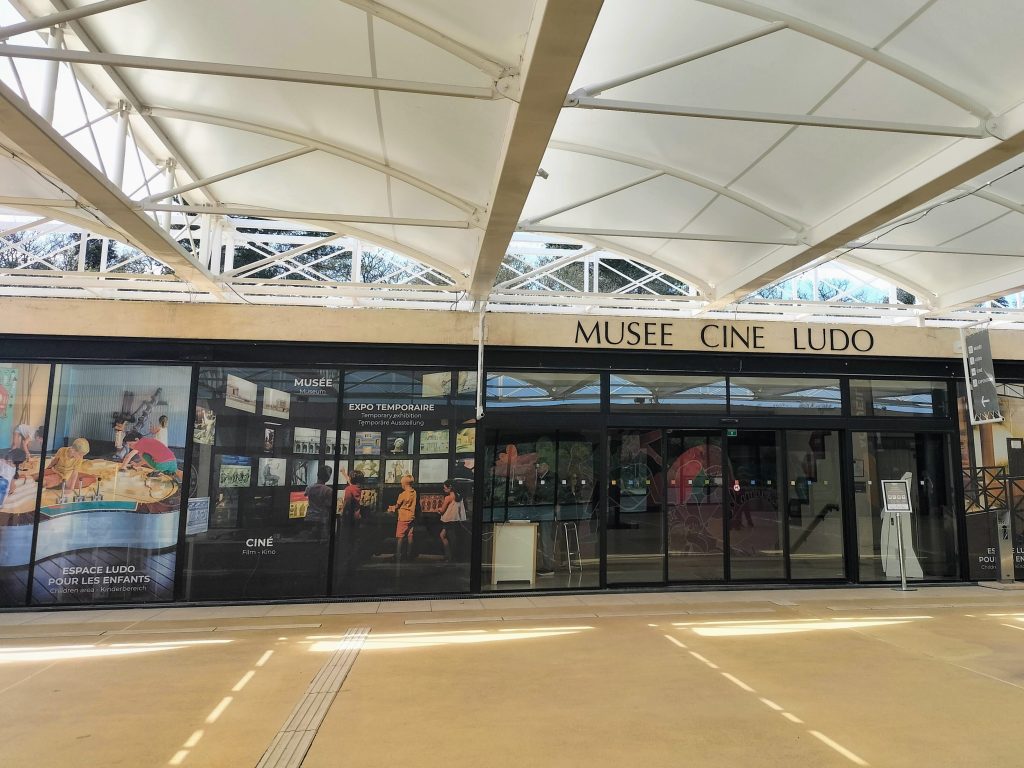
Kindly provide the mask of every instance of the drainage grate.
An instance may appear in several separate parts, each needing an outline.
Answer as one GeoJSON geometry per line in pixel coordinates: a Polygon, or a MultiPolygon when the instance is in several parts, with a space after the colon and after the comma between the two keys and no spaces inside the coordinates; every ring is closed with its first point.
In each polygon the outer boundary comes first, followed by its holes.
{"type": "Polygon", "coordinates": [[[363,644],[370,631],[368,627],[350,628],[340,642],[338,648],[319,671],[281,729],[274,738],[256,768],[298,768],[302,763],[329,709],[352,667],[363,644]]]}

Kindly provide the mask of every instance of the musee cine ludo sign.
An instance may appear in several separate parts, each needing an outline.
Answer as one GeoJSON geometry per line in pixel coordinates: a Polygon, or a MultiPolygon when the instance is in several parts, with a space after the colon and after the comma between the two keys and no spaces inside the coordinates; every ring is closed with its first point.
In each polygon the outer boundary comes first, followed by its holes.
{"type": "Polygon", "coordinates": [[[582,346],[659,349],[701,349],[740,352],[750,351],[843,354],[869,354],[875,346],[875,338],[870,330],[863,328],[844,328],[809,325],[789,326],[780,324],[762,325],[743,323],[715,322],[678,324],[674,321],[628,320],[577,320],[573,344],[582,346]]]}

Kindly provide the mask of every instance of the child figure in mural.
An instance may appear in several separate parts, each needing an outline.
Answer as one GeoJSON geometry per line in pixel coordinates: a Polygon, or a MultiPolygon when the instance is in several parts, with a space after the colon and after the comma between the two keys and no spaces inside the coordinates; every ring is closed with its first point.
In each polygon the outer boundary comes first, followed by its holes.
{"type": "Polygon", "coordinates": [[[462,495],[455,488],[454,479],[447,479],[443,485],[444,500],[440,515],[440,521],[442,525],[440,536],[444,550],[446,561],[450,563],[456,562],[460,554],[461,550],[459,533],[467,518],[465,506],[462,495]]]}
{"type": "Polygon", "coordinates": [[[12,435],[11,446],[11,450],[24,450],[27,459],[31,458],[32,454],[32,443],[34,439],[41,436],[42,428],[35,428],[28,424],[19,424],[14,430],[12,435]]]}
{"type": "Polygon", "coordinates": [[[395,532],[396,544],[395,556],[397,561],[403,559],[403,544],[407,541],[404,554],[409,557],[412,553],[413,537],[413,525],[415,518],[417,499],[417,492],[414,487],[415,479],[412,475],[406,474],[401,479],[402,490],[397,499],[395,504],[388,507],[388,512],[397,514],[396,533],[395,532]]]}
{"type": "Polygon", "coordinates": [[[50,489],[63,487],[65,494],[71,492],[77,493],[95,483],[97,477],[80,472],[82,464],[90,449],[90,444],[85,438],[79,437],[72,441],[69,446],[61,447],[56,451],[44,470],[43,481],[44,487],[50,489]]]}
{"type": "Polygon", "coordinates": [[[117,415],[112,423],[114,449],[113,460],[120,461],[127,455],[128,449],[124,442],[125,435],[127,434],[126,425],[126,417],[123,415],[117,415]]]}
{"type": "Polygon", "coordinates": [[[172,477],[180,483],[182,476],[182,472],[178,467],[177,459],[171,450],[165,445],[154,438],[144,437],[137,431],[133,431],[126,436],[125,441],[129,451],[121,463],[120,469],[125,471],[134,458],[136,465],[145,465],[159,473],[172,477]]]}
{"type": "Polygon", "coordinates": [[[2,510],[5,502],[10,491],[12,491],[18,475],[18,470],[21,463],[25,461],[25,452],[20,448],[15,448],[5,453],[0,459],[0,510],[2,510]]]}
{"type": "Polygon", "coordinates": [[[316,480],[306,488],[305,494],[309,502],[306,521],[310,526],[314,538],[322,538],[326,536],[327,528],[331,515],[331,507],[333,496],[333,490],[329,483],[333,475],[333,468],[325,464],[319,467],[316,480]]]}
{"type": "Polygon", "coordinates": [[[150,428],[151,435],[157,440],[166,446],[168,445],[168,425],[169,421],[167,415],[161,415],[158,420],[158,424],[150,428]]]}
{"type": "Polygon", "coordinates": [[[339,524],[336,542],[336,579],[343,584],[347,581],[355,567],[370,555],[364,551],[365,545],[361,529],[365,516],[361,507],[362,487],[364,480],[363,472],[354,469],[348,476],[348,483],[344,490],[338,514],[339,524]]]}

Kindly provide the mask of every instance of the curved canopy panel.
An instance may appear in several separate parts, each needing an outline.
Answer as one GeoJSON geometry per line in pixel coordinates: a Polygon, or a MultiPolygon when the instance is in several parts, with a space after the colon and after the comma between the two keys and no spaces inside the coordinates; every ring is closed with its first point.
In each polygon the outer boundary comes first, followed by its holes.
{"type": "MultiPolygon", "coordinates": [[[[422,255],[455,280],[472,272],[488,215],[504,143],[516,105],[513,96],[531,35],[535,0],[512,0],[496,5],[457,0],[376,3],[370,0],[296,0],[285,5],[228,0],[184,4],[168,0],[111,0],[89,4],[73,0],[25,0],[17,5],[28,19],[68,20],[58,29],[46,24],[6,38],[0,48],[23,72],[44,71],[52,61],[69,68],[103,107],[126,112],[131,136],[153,158],[172,161],[170,180],[133,195],[142,214],[251,216],[358,229],[361,235],[422,255]]],[[[20,32],[29,24],[10,24],[0,32],[20,32]]],[[[48,117],[46,106],[32,103],[48,117]]]]}
{"type": "Polygon", "coordinates": [[[1020,232],[1024,177],[1013,176],[1022,147],[1024,82],[1014,75],[1024,64],[1024,50],[1015,41],[1024,27],[1024,6],[995,2],[963,4],[954,0],[914,0],[849,4],[791,0],[679,0],[610,0],[604,4],[518,225],[521,232],[600,239],[608,246],[665,263],[703,283],[708,310],[726,306],[803,269],[837,258],[870,274],[892,280],[934,309],[965,305],[1020,289],[1024,278],[1020,232]],[[952,197],[960,200],[886,235],[892,219],[952,197]],[[969,192],[1006,172],[1011,173],[980,192],[969,192]],[[977,291],[962,290],[968,272],[977,291]]]}

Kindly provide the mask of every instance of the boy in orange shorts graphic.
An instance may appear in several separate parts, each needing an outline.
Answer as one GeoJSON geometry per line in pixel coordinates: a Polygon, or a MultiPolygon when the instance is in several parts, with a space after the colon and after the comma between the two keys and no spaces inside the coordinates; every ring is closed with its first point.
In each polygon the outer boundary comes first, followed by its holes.
{"type": "Polygon", "coordinates": [[[396,536],[396,560],[402,559],[403,542],[408,539],[408,545],[406,549],[406,554],[411,554],[413,539],[413,525],[415,518],[415,512],[417,500],[417,492],[414,487],[415,477],[407,474],[401,478],[402,490],[397,499],[395,504],[388,507],[388,513],[397,513],[396,536]]]}

